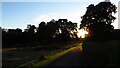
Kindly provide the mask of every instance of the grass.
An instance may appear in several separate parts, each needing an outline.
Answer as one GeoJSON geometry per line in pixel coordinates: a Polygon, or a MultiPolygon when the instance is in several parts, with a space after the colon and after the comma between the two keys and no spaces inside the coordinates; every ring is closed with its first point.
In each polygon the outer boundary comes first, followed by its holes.
{"type": "Polygon", "coordinates": [[[47,60],[40,61],[36,60],[29,62],[26,63],[19,66],[17,67],[20,68],[35,68],[45,66],[47,66],[54,61],[63,55],[76,48],[77,47],[78,47],[83,44],[79,43],[75,43],[73,44],[68,44],[63,47],[62,48],[58,50],[54,50],[50,52],[51,53],[45,56],[47,60]]]}
{"type": "Polygon", "coordinates": [[[86,60],[88,63],[89,64],[92,66],[118,66],[119,63],[118,60],[120,56],[119,53],[119,48],[120,48],[119,44],[120,40],[114,40],[110,41],[103,42],[93,41],[87,41],[84,43],[83,44],[83,52],[84,56],[86,59],[86,60]]]}

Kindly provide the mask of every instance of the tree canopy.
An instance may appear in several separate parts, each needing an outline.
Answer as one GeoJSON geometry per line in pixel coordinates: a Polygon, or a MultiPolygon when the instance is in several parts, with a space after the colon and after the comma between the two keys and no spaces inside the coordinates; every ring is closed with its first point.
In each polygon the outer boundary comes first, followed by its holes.
{"type": "Polygon", "coordinates": [[[31,44],[36,43],[43,44],[58,43],[67,42],[72,40],[76,38],[77,38],[77,31],[76,33],[77,29],[76,31],[77,27],[77,23],[73,23],[73,22],[66,20],[68,19],[64,19],[54,20],[54,19],[48,22],[40,22],[40,23],[37,28],[35,25],[28,24],[26,29],[23,31],[20,29],[19,28],[15,29],[3,29],[2,33],[3,37],[2,36],[3,42],[4,47],[9,47],[13,46],[14,48],[14,44],[29,44],[29,43],[31,44]]]}
{"type": "Polygon", "coordinates": [[[91,36],[95,36],[96,34],[96,36],[100,35],[98,36],[105,34],[107,32],[112,32],[114,28],[113,25],[110,24],[113,23],[116,18],[113,16],[113,13],[117,13],[116,12],[117,7],[113,4],[110,2],[100,2],[100,3],[96,5],[92,4],[87,7],[87,11],[86,11],[85,15],[84,15],[81,17],[82,19],[80,26],[80,28],[87,27],[85,28],[89,29],[89,32],[91,36]]]}
{"type": "Polygon", "coordinates": [[[74,35],[75,37],[75,33],[71,33],[71,31],[74,32],[71,30],[76,30],[77,26],[77,23],[72,23],[74,22],[69,21],[66,19],[60,19],[57,21],[55,21],[54,19],[49,22],[45,23],[46,22],[41,22],[38,27],[37,29],[36,36],[37,41],[42,42],[49,42],[49,44],[52,40],[57,41],[67,41],[71,39],[69,38],[73,38],[74,35]]]}

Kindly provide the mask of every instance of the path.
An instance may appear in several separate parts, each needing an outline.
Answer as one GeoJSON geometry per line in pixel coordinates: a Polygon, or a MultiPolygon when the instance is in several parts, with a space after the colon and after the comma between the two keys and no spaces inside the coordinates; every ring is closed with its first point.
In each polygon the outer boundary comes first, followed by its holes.
{"type": "Polygon", "coordinates": [[[77,68],[80,67],[85,66],[85,62],[82,61],[85,61],[81,58],[83,58],[81,54],[81,47],[77,47],[79,48],[76,48],[73,50],[69,52],[63,56],[61,57],[57,60],[51,65],[51,68],[56,68],[60,67],[61,68],[66,67],[64,68],[69,67],[77,68]]]}

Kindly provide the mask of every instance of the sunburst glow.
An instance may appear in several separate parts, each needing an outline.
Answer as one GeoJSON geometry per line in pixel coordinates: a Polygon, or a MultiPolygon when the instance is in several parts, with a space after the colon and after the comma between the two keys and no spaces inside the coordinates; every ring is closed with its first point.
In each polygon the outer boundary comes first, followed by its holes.
{"type": "Polygon", "coordinates": [[[88,35],[88,31],[85,30],[85,29],[81,29],[77,31],[79,32],[77,34],[79,38],[84,38],[88,35]]]}

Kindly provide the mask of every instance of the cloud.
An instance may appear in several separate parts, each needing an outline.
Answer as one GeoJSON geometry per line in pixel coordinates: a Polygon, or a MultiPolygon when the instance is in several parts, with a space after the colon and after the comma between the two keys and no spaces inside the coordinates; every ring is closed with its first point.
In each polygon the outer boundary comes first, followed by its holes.
{"type": "Polygon", "coordinates": [[[57,20],[60,19],[68,19],[68,21],[70,21],[78,23],[79,26],[81,20],[81,16],[85,14],[81,12],[82,13],[74,11],[71,12],[58,12],[46,14],[40,15],[36,17],[33,21],[38,24],[43,21],[46,22],[48,22],[52,20],[53,19],[57,20]]]}
{"type": "MultiPolygon", "coordinates": [[[[38,26],[39,23],[43,21],[46,22],[48,22],[52,20],[52,19],[56,20],[61,19],[68,19],[68,21],[70,21],[78,23],[78,27],[79,27],[81,20],[81,15],[82,17],[85,13],[85,11],[75,10],[77,11],[73,11],[69,12],[71,11],[67,12],[57,12],[46,14],[38,15],[34,20],[33,18],[33,22],[36,23],[34,24],[38,26]]],[[[117,18],[114,22],[114,23],[111,24],[115,26],[114,27],[116,30],[118,27],[118,14],[117,12],[114,16],[117,18]]]]}

